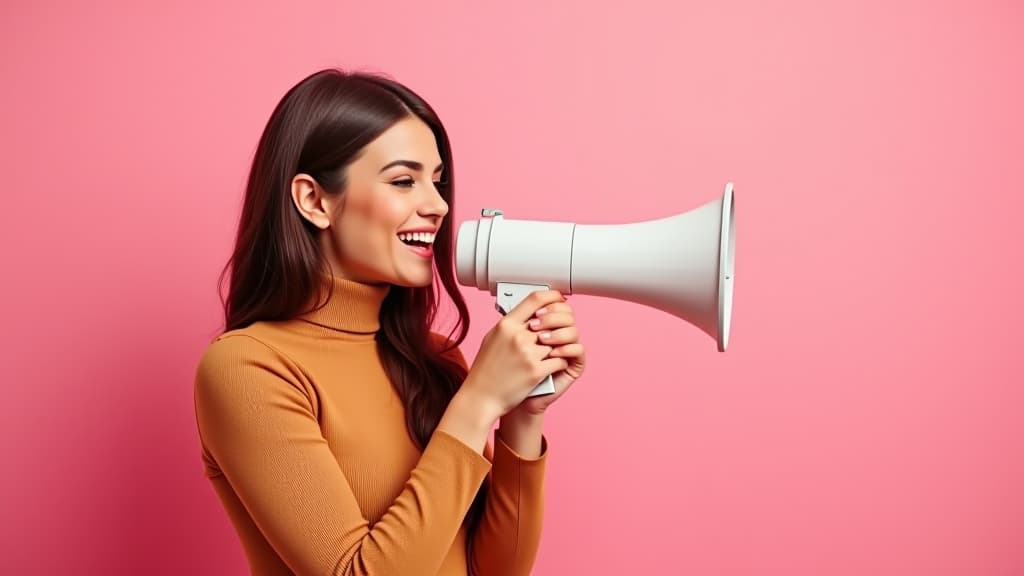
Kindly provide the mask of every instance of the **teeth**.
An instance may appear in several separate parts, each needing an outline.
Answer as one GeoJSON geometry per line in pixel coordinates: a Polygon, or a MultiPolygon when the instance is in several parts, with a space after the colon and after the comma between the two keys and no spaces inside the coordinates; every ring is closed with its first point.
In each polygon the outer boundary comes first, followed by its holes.
{"type": "Polygon", "coordinates": [[[397,236],[404,242],[415,241],[430,244],[434,243],[435,234],[427,232],[417,232],[415,233],[401,233],[397,236]]]}

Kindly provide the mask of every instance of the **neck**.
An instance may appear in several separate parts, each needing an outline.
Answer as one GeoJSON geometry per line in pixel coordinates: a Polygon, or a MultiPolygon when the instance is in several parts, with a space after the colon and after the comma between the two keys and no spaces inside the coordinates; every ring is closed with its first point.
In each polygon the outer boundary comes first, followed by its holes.
{"type": "Polygon", "coordinates": [[[321,299],[317,304],[323,304],[312,311],[301,316],[302,320],[338,331],[362,334],[375,334],[380,328],[379,316],[382,304],[391,289],[391,284],[374,285],[361,283],[336,276],[324,277],[324,291],[327,295],[326,303],[321,299]]]}

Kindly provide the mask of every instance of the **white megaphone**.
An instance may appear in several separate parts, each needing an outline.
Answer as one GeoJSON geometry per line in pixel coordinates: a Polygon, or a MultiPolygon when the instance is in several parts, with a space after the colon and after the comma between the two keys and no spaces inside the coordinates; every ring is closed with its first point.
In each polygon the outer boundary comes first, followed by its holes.
{"type": "MultiPolygon", "coordinates": [[[[724,352],[728,345],[734,277],[734,246],[735,242],[733,184],[728,182],[722,197],[685,213],[651,221],[611,225],[583,225],[572,223],[505,219],[501,210],[483,210],[481,219],[461,223],[456,240],[457,279],[460,284],[486,290],[496,297],[497,310],[505,315],[534,290],[556,289],[566,294],[584,294],[621,299],[663,310],[695,325],[717,341],[718,350],[724,352]]],[[[531,396],[552,393],[554,388],[550,375],[531,392],[531,396]]]]}

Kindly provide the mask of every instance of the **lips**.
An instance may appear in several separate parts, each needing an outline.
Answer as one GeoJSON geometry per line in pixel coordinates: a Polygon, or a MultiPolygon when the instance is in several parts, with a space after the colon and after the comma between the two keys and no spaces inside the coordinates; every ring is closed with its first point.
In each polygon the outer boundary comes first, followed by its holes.
{"type": "Polygon", "coordinates": [[[411,231],[399,232],[398,236],[400,240],[407,244],[426,245],[432,245],[435,239],[435,233],[432,231],[422,230],[420,231],[411,231]]]}
{"type": "Polygon", "coordinates": [[[415,254],[421,257],[429,259],[433,257],[433,247],[429,245],[425,246],[406,245],[406,248],[415,254]]]}
{"type": "Polygon", "coordinates": [[[408,231],[398,233],[399,240],[412,252],[417,255],[424,258],[431,258],[433,255],[433,243],[435,239],[435,234],[431,231],[408,231]]]}

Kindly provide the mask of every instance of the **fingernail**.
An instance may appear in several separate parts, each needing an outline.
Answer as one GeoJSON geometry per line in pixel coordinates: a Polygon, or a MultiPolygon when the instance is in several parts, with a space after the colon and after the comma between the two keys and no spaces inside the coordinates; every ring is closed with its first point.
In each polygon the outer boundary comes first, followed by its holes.
{"type": "Polygon", "coordinates": [[[540,334],[540,338],[543,340],[549,339],[551,335],[551,333],[549,332],[544,332],[540,334]]]}
{"type": "Polygon", "coordinates": [[[546,309],[548,308],[544,307],[536,311],[535,315],[540,316],[546,314],[548,310],[546,309]]]}
{"type": "Polygon", "coordinates": [[[529,326],[533,328],[535,328],[539,326],[540,322],[540,320],[535,318],[536,319],[531,319],[529,322],[529,326]]]}

